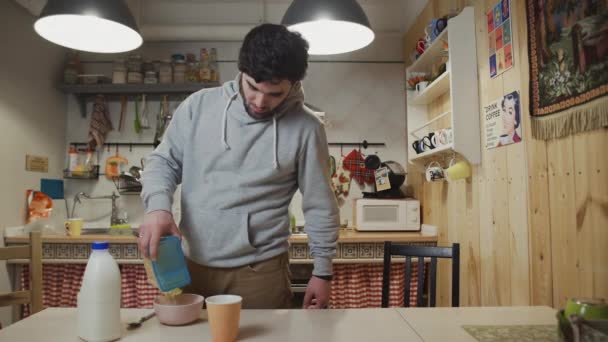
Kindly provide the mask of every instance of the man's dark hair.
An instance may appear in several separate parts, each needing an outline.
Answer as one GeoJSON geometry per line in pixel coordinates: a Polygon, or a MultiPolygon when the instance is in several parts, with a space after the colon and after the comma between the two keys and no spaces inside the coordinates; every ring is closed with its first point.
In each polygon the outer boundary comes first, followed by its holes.
{"type": "Polygon", "coordinates": [[[308,50],[309,46],[307,41],[303,39],[299,33],[289,31],[285,26],[273,24],[262,24],[254,28],[246,35],[240,50],[239,57],[238,67],[240,71],[247,74],[254,79],[257,83],[266,81],[281,80],[286,79],[294,83],[302,80],[305,76],[308,65],[308,50]]]}

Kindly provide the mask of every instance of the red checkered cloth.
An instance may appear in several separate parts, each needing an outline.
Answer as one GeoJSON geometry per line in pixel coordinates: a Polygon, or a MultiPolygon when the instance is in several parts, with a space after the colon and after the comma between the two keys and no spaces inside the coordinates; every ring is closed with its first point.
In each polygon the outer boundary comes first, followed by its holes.
{"type": "MultiPolygon", "coordinates": [[[[336,264],[333,268],[332,293],[330,299],[330,308],[372,308],[381,306],[383,264],[336,264]]],[[[76,307],[76,297],[81,285],[82,279],[86,266],[85,264],[44,264],[43,269],[43,307],[76,307]]],[[[143,265],[120,265],[121,277],[121,307],[126,308],[151,308],[155,297],[159,295],[158,289],[149,283],[143,265]]],[[[405,282],[404,277],[404,263],[393,263],[391,270],[391,277],[389,295],[389,306],[403,306],[405,282]]],[[[410,306],[416,306],[417,282],[417,265],[413,263],[411,281],[410,306]]],[[[29,289],[29,273],[28,266],[24,265],[20,276],[21,289],[29,289]]],[[[29,305],[23,305],[22,317],[29,317],[30,310],[29,305]]]]}
{"type": "MultiPolygon", "coordinates": [[[[383,264],[335,264],[333,268],[332,293],[330,299],[330,307],[338,309],[349,308],[372,308],[381,306],[382,290],[383,264]]],[[[402,307],[404,303],[405,275],[405,270],[404,263],[395,263],[391,265],[391,273],[389,291],[389,307],[402,307]]],[[[417,276],[417,265],[413,263],[411,272],[410,291],[410,306],[415,307],[418,287],[417,276]]]]}
{"type": "MultiPolygon", "coordinates": [[[[43,305],[45,308],[50,307],[76,307],[76,296],[79,291],[86,266],[86,264],[45,264],[43,267],[43,305]]],[[[119,265],[121,273],[121,307],[126,308],[151,308],[155,297],[159,295],[158,289],[152,285],[148,283],[148,278],[143,265],[119,265]]],[[[29,269],[28,265],[24,265],[21,274],[20,281],[22,289],[29,289],[29,269]]],[[[29,305],[23,305],[22,317],[29,317],[30,309],[29,305]]]]}
{"type": "Polygon", "coordinates": [[[374,170],[367,169],[365,165],[363,155],[357,150],[353,150],[344,158],[343,167],[351,172],[351,178],[355,179],[361,186],[365,183],[374,184],[375,180],[374,170]]]}

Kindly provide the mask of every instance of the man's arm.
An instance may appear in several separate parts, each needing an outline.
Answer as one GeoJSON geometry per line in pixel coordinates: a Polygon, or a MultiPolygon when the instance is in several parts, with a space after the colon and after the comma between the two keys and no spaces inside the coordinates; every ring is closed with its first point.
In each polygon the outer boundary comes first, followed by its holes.
{"type": "Polygon", "coordinates": [[[165,235],[174,235],[182,237],[176,225],[171,212],[173,197],[177,185],[181,183],[184,141],[188,133],[191,120],[191,114],[189,105],[190,101],[186,99],[177,109],[165,133],[161,144],[146,158],[145,169],[142,176],[143,189],[141,194],[145,211],[144,221],[139,230],[139,244],[140,250],[147,258],[149,249],[151,259],[155,259],[158,245],[160,238],[165,235]]]}
{"type": "Polygon", "coordinates": [[[298,161],[298,182],[302,197],[302,207],[306,223],[305,230],[308,235],[310,252],[314,260],[313,276],[308,285],[304,300],[304,308],[324,308],[328,304],[330,292],[330,278],[332,274],[332,260],[335,255],[338,236],[339,222],[339,211],[334,193],[330,184],[330,171],[328,146],[324,127],[320,125],[308,136],[298,161]]]}

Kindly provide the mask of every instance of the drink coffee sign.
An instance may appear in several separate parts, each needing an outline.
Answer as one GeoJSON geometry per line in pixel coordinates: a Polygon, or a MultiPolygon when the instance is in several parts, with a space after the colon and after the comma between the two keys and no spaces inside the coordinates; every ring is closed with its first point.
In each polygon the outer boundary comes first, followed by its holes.
{"type": "Polygon", "coordinates": [[[489,104],[484,107],[485,135],[486,149],[490,149],[519,142],[522,138],[520,101],[519,92],[514,91],[489,104]]]}

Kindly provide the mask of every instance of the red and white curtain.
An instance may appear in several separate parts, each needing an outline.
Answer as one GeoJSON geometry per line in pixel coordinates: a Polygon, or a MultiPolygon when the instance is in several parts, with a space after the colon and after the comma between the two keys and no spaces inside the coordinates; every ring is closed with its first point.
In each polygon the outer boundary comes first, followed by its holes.
{"type": "MultiPolygon", "coordinates": [[[[382,264],[335,264],[334,269],[334,277],[332,283],[332,292],[330,300],[330,308],[361,308],[380,307],[382,291],[382,276],[383,268],[382,264]]],[[[44,264],[43,269],[43,307],[75,307],[77,294],[80,288],[86,264],[44,264]]],[[[151,308],[155,297],[159,295],[158,289],[149,283],[144,267],[140,264],[120,265],[122,308],[151,308]]],[[[404,300],[404,266],[401,262],[392,265],[391,272],[389,306],[403,306],[404,300]]],[[[413,263],[410,300],[410,306],[416,306],[417,280],[417,265],[413,263]]],[[[21,289],[29,289],[29,273],[27,265],[23,265],[20,279],[21,289]]],[[[22,317],[27,317],[30,312],[29,305],[23,305],[22,317]]]]}

